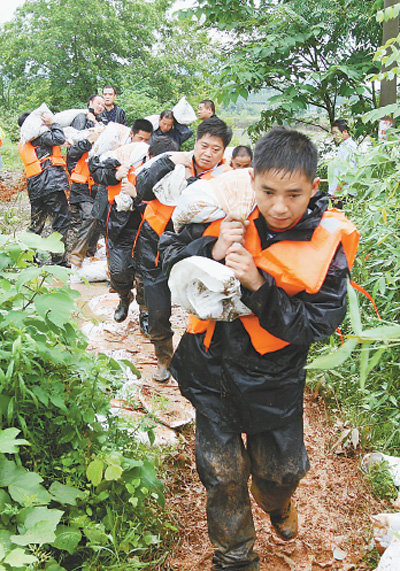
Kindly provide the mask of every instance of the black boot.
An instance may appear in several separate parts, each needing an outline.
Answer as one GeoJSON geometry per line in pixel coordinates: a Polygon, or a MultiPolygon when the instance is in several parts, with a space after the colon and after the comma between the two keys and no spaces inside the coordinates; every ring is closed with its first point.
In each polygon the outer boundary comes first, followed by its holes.
{"type": "Polygon", "coordinates": [[[124,321],[126,318],[128,314],[130,304],[133,300],[133,295],[131,292],[127,295],[123,296],[120,297],[120,301],[114,313],[114,320],[119,323],[124,321]]]}
{"type": "Polygon", "coordinates": [[[149,326],[148,315],[147,311],[143,311],[141,308],[139,311],[139,318],[140,330],[145,337],[149,338],[149,326]]]}
{"type": "Polygon", "coordinates": [[[168,370],[172,357],[173,353],[173,348],[172,337],[166,340],[154,342],[155,353],[157,358],[157,371],[153,375],[153,380],[162,383],[166,382],[170,378],[170,374],[168,370]]]}

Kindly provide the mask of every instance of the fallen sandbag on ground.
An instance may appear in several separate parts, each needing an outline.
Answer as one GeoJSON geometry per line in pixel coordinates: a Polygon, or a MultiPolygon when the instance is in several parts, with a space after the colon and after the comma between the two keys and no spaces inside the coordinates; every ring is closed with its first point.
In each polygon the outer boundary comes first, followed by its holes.
{"type": "Polygon", "coordinates": [[[231,213],[237,213],[244,221],[255,208],[255,195],[250,176],[250,169],[239,169],[226,172],[210,180],[198,180],[183,190],[172,217],[173,222],[176,232],[185,224],[210,222],[222,218],[231,213]]]}
{"type": "Polygon", "coordinates": [[[383,513],[372,516],[374,540],[378,551],[381,554],[387,549],[396,538],[396,534],[400,535],[400,513],[383,513]]]}
{"type": "Polygon", "coordinates": [[[124,125],[114,122],[110,122],[94,144],[89,154],[91,156],[99,156],[108,151],[111,151],[123,145],[125,145],[131,142],[131,129],[124,125]]]}
{"type": "Polygon", "coordinates": [[[242,315],[248,315],[252,313],[241,301],[240,282],[236,278],[233,270],[216,261],[200,256],[193,256],[180,261],[172,267],[168,283],[174,300],[190,313],[203,320],[213,320],[232,321],[242,315]]]}
{"type": "Polygon", "coordinates": [[[400,571],[400,541],[396,538],[385,551],[375,571],[400,571]]]}

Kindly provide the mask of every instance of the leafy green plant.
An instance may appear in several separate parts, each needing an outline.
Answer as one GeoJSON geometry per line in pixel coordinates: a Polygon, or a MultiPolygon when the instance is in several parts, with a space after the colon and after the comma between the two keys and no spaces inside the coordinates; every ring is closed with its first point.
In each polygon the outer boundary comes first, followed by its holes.
{"type": "Polygon", "coordinates": [[[173,534],[175,529],[165,521],[162,485],[149,452],[120,427],[119,421],[110,414],[109,398],[122,383],[123,367],[129,366],[102,355],[96,357],[87,350],[87,342],[71,317],[77,311],[74,301],[77,293],[67,285],[68,270],[55,266],[36,267],[32,262],[38,250],[63,251],[60,234],[43,239],[33,234],[22,234],[16,239],[0,234],[0,506],[0,571],[28,568],[52,571],[101,568],[105,565],[118,569],[144,569],[154,557],[163,537],[173,534]]]}

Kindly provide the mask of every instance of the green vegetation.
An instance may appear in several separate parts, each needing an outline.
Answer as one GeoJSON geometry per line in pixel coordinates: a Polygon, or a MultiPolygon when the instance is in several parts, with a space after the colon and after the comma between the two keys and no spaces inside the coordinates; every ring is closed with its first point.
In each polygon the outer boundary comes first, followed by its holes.
{"type": "MultiPolygon", "coordinates": [[[[55,266],[36,266],[31,263],[37,250],[62,251],[61,236],[54,234],[45,239],[32,234],[22,234],[17,240],[0,234],[0,539],[0,570],[9,571],[25,568],[48,571],[110,569],[118,570],[143,569],[164,557],[164,551],[161,547],[176,530],[165,516],[162,484],[156,473],[160,463],[155,451],[141,445],[110,412],[110,396],[122,384],[124,367],[135,368],[128,362],[119,363],[103,355],[95,356],[87,351],[87,343],[70,316],[76,311],[74,300],[77,294],[66,285],[68,270],[55,266]]],[[[154,439],[151,429],[147,428],[150,441],[154,439]]]]}

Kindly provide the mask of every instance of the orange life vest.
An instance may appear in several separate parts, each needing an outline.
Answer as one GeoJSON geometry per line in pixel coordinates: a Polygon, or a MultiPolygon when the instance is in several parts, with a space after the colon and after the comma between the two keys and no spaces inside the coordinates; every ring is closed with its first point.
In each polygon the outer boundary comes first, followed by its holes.
{"type": "Polygon", "coordinates": [[[27,178],[30,178],[39,174],[43,171],[42,163],[50,159],[52,165],[66,167],[66,163],[62,155],[60,146],[56,145],[52,147],[52,155],[43,157],[39,160],[34,146],[29,142],[24,144],[24,146],[20,140],[18,150],[20,156],[24,164],[27,178]]]}
{"type": "MultiPolygon", "coordinates": [[[[349,268],[353,265],[359,242],[359,234],[354,224],[349,221],[340,210],[332,209],[325,211],[318,226],[315,230],[310,241],[293,241],[285,240],[278,242],[262,251],[261,242],[254,220],[260,215],[257,208],[249,217],[250,224],[246,232],[244,247],[253,255],[256,266],[273,276],[277,286],[283,289],[288,295],[293,296],[302,291],[313,294],[319,291],[325,279],[331,262],[340,243],[343,245],[349,268]]],[[[272,335],[261,326],[258,318],[253,314],[239,318],[250,337],[253,346],[259,354],[264,354],[278,350],[290,344],[272,335]]],[[[206,332],[204,343],[207,349],[209,347],[215,327],[215,321],[203,321],[190,314],[187,332],[196,334],[206,332]]],[[[212,236],[219,236],[221,220],[212,223],[205,231],[203,235],[212,236]]]]}
{"type": "Polygon", "coordinates": [[[87,184],[91,192],[92,185],[94,185],[94,181],[92,177],[89,169],[88,160],[88,152],[85,152],[78,161],[75,167],[71,173],[70,180],[73,182],[83,184],[87,184]]]}
{"type": "MultiPolygon", "coordinates": [[[[111,205],[115,202],[115,198],[121,191],[122,180],[116,185],[111,185],[107,186],[108,197],[108,201],[111,205]]],[[[134,185],[136,185],[136,176],[134,173],[136,169],[132,166],[127,177],[129,181],[130,182],[134,185]]],[[[118,171],[120,167],[117,167],[118,171]]]]}

